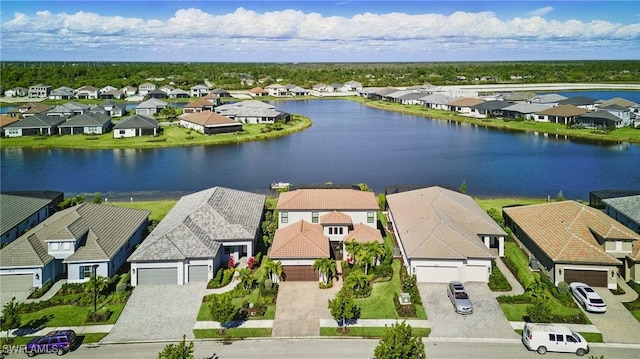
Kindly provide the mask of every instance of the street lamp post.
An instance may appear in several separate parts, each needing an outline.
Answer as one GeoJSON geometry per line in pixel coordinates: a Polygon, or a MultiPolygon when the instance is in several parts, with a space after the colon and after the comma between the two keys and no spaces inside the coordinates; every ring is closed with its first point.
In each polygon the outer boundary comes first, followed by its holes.
{"type": "Polygon", "coordinates": [[[94,314],[97,310],[97,268],[100,266],[96,264],[95,263],[92,267],[93,269],[94,289],[94,314]]]}

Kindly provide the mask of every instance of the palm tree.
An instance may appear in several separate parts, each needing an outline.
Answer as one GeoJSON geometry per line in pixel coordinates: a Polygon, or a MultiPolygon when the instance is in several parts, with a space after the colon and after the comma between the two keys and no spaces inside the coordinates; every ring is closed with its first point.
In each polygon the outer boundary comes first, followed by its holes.
{"type": "Polygon", "coordinates": [[[265,264],[264,262],[265,269],[273,283],[278,283],[283,271],[282,268],[281,262],[277,261],[274,261],[268,257],[267,256],[265,264]]]}
{"type": "Polygon", "coordinates": [[[362,246],[361,243],[357,242],[356,241],[352,239],[351,241],[345,242],[345,249],[349,254],[349,256],[355,259],[362,246]]]}
{"type": "Polygon", "coordinates": [[[251,270],[247,268],[239,268],[235,270],[238,274],[239,279],[241,284],[242,284],[244,289],[247,290],[251,288],[253,284],[254,279],[251,273],[251,270]]]}
{"type": "Polygon", "coordinates": [[[337,268],[335,260],[327,258],[318,258],[313,265],[314,269],[318,270],[322,278],[323,285],[327,285],[329,278],[334,277],[337,273],[337,268]]]}
{"type": "Polygon", "coordinates": [[[345,282],[345,286],[353,289],[358,292],[364,289],[370,285],[370,279],[368,275],[361,271],[357,270],[350,273],[345,282]]]}
{"type": "Polygon", "coordinates": [[[372,265],[376,265],[384,254],[385,254],[385,250],[384,246],[380,243],[376,241],[373,241],[365,243],[365,247],[373,257],[372,265]]]}

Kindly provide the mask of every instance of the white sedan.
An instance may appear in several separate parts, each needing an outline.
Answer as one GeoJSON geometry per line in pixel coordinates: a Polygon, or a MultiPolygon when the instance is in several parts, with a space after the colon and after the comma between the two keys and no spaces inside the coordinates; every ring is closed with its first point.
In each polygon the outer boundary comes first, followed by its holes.
{"type": "Polygon", "coordinates": [[[591,312],[602,313],[606,312],[606,304],[602,298],[595,292],[595,290],[588,285],[584,283],[578,282],[573,282],[569,285],[573,294],[576,299],[582,306],[585,310],[591,312]]]}

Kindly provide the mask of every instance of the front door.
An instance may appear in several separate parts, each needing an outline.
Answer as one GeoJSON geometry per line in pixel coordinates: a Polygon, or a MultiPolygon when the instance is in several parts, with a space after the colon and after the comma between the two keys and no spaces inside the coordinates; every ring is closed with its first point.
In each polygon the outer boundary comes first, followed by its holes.
{"type": "Polygon", "coordinates": [[[330,242],[331,244],[331,255],[333,259],[338,260],[342,260],[343,258],[343,243],[341,242],[330,242]]]}

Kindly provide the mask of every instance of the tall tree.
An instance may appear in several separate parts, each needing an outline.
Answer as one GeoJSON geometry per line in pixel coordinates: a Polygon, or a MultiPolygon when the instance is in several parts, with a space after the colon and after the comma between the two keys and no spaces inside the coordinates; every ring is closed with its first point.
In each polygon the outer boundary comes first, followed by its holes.
{"type": "Polygon", "coordinates": [[[271,258],[267,257],[265,260],[264,266],[267,273],[269,277],[272,281],[274,283],[279,283],[279,281],[282,275],[283,271],[282,267],[281,262],[277,261],[273,261],[271,258]]]}
{"type": "Polygon", "coordinates": [[[170,344],[166,345],[162,352],[158,353],[158,359],[193,359],[194,345],[191,341],[187,346],[186,341],[186,337],[184,334],[182,341],[177,344],[170,344]]]}
{"type": "Polygon", "coordinates": [[[334,277],[337,273],[337,268],[335,260],[328,258],[317,258],[313,265],[314,269],[318,270],[321,276],[323,284],[327,285],[330,278],[334,277]]]}
{"type": "Polygon", "coordinates": [[[360,316],[360,308],[354,304],[353,296],[351,291],[342,289],[338,292],[333,300],[330,299],[328,305],[331,314],[334,319],[339,322],[342,322],[342,326],[343,330],[346,330],[348,320],[357,320],[360,316]]]}
{"type": "Polygon", "coordinates": [[[385,329],[382,335],[378,345],[375,349],[374,353],[375,359],[422,359],[426,358],[426,354],[423,342],[420,337],[413,336],[411,326],[404,321],[401,323],[397,323],[385,329]]]}
{"type": "Polygon", "coordinates": [[[12,297],[10,301],[3,306],[2,310],[2,314],[0,318],[0,330],[6,331],[8,341],[9,335],[12,329],[14,329],[20,326],[21,322],[20,314],[18,308],[19,303],[16,301],[16,297],[12,297]]]}

